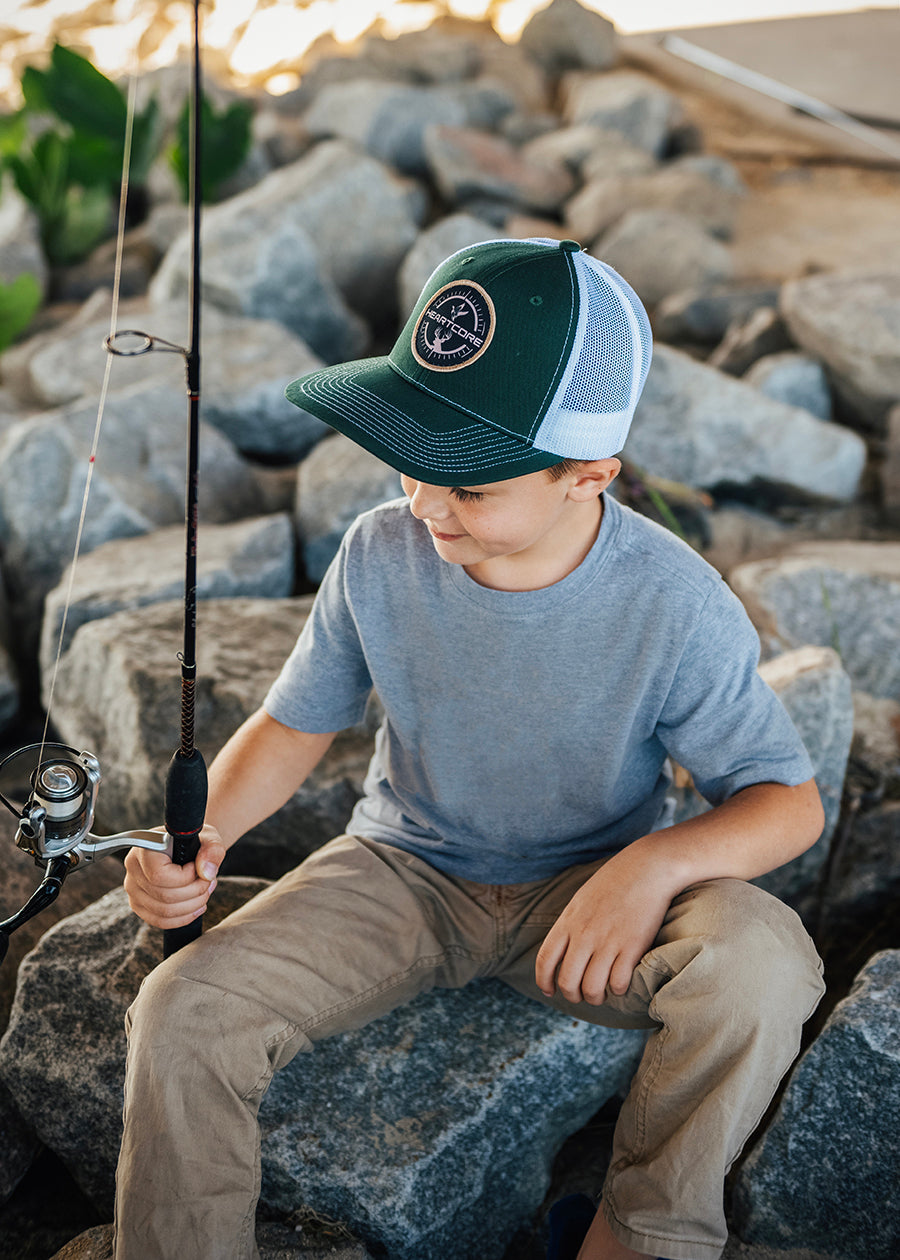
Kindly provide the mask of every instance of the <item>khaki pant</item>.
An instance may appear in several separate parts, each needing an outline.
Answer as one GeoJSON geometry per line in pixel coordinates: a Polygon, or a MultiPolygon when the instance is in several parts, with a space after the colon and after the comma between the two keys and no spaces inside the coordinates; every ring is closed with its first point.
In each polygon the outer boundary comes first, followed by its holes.
{"type": "Polygon", "coordinates": [[[118,1174],[116,1260],[254,1260],[254,1216],[261,1179],[257,1108],[274,1072],[322,1037],[361,1026],[434,986],[457,988],[475,977],[495,976],[527,996],[599,1025],[652,1029],[616,1128],[613,1159],[602,1196],[611,1227],[621,1240],[638,1251],[675,1260],[715,1260],[724,1245],[723,1179],[798,1051],[801,1026],[822,996],[821,965],[796,915],[773,897],[739,880],[717,880],[691,887],[675,899],[652,949],[636,968],[629,991],[599,1007],[544,999],[534,983],[535,956],[544,936],[573,894],[601,863],[577,867],[549,880],[499,887],[450,878],[411,855],[386,845],[345,836],[330,843],[148,977],[128,1015],[129,1043],[124,1134],[118,1174]]]}

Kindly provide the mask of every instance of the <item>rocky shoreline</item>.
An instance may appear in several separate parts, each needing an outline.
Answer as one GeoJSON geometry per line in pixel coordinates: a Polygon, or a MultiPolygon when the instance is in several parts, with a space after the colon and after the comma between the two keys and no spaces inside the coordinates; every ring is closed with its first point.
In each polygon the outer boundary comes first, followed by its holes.
{"type": "MultiPolygon", "coordinates": [[[[286,381],[321,364],[386,349],[433,266],[454,248],[501,235],[572,237],[619,269],[647,302],[657,339],[653,365],[628,444],[620,497],[682,533],[727,576],[760,631],[764,670],[807,741],[826,808],[827,830],[813,851],[765,880],[800,912],[825,958],[829,991],[779,1102],[730,1178],[731,1260],[773,1252],[838,1260],[896,1260],[900,1234],[885,1205],[900,1147],[900,1059],[895,1016],[900,986],[900,404],[900,232],[886,249],[877,229],[900,174],[829,154],[637,64],[608,22],[570,0],[556,0],[509,46],[483,24],[452,22],[392,41],[369,35],[349,57],[320,48],[289,97],[254,97],[253,148],[231,187],[204,215],[198,742],[207,758],[257,705],[291,645],[342,532],[357,512],[399,492],[397,474],[282,399],[286,381]],[[857,217],[849,262],[821,207],[842,194],[857,217]]],[[[572,1025],[486,985],[465,1002],[439,994],[290,1066],[265,1105],[262,1255],[538,1260],[543,1207],[561,1192],[597,1189],[615,1108],[641,1046],[637,1036],[572,1025]],[[565,1101],[537,1134],[525,1100],[536,1083],[565,1101]],[[348,1225],[350,1237],[313,1228],[304,1209],[348,1225]],[[430,1091],[417,1083],[436,1059],[441,1076],[430,1091]]],[[[0,1236],[0,1260],[106,1257],[121,1094],[123,1010],[161,946],[127,911],[114,858],[72,876],[52,910],[15,935],[0,977],[0,1236]],[[72,1214],[41,1233],[37,1206],[47,1174],[69,1184],[72,1214]]],[[[84,534],[53,691],[52,725],[62,740],[101,758],[98,832],[153,825],[160,817],[164,768],[177,742],[185,399],[180,356],[154,354],[114,364],[84,534]]],[[[31,269],[47,294],[34,330],[0,356],[0,739],[10,749],[39,725],[51,688],[109,325],[110,245],[76,267],[47,269],[27,207],[4,185],[0,229],[0,281],[31,269]]],[[[215,913],[224,913],[342,828],[359,790],[379,712],[375,703],[365,723],[340,738],[310,784],[230,855],[215,913]]],[[[148,217],[127,233],[120,327],[145,328],[180,345],[187,336],[186,218],[168,170],[150,172],[148,217]]],[[[5,817],[0,919],[18,909],[38,882],[5,817]]],[[[174,114],[173,70],[141,81],[174,114]]],[[[682,816],[705,808],[689,782],[677,782],[682,816]]]]}

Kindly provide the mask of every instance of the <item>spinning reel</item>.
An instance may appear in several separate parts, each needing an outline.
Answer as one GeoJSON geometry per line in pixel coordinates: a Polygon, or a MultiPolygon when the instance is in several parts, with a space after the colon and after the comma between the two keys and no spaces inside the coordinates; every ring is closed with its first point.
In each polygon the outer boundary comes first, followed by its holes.
{"type": "Polygon", "coordinates": [[[6,954],[9,935],[55,900],[67,875],[76,867],[91,862],[111,852],[135,846],[172,855],[172,837],[164,832],[139,830],[98,837],[91,833],[98,789],[101,777],[99,763],[95,756],[60,743],[46,742],[21,748],[0,762],[0,802],[19,820],[14,842],[47,871],[38,889],[18,912],[0,923],[0,961],[6,954]]]}

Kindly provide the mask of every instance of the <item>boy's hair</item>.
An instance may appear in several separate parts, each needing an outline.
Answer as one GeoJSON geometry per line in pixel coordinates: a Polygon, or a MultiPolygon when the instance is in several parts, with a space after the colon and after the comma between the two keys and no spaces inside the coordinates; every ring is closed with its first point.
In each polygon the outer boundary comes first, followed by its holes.
{"type": "Polygon", "coordinates": [[[328,367],[296,379],[286,388],[287,399],[338,429],[391,466],[417,480],[443,486],[492,483],[547,469],[565,459],[590,460],[609,458],[622,449],[649,367],[653,343],[649,320],[637,295],[615,270],[581,250],[578,242],[538,239],[485,241],[455,252],[433,272],[390,355],[328,367]]]}
{"type": "Polygon", "coordinates": [[[586,461],[576,459],[566,458],[546,469],[546,473],[551,481],[555,482],[570,474],[577,473],[586,461]]]}

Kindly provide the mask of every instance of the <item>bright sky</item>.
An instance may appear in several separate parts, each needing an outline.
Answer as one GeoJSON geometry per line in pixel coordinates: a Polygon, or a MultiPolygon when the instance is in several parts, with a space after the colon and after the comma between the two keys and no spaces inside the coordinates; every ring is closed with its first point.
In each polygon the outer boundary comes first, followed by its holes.
{"type": "MultiPolygon", "coordinates": [[[[141,66],[148,69],[171,63],[188,43],[192,8],[188,0],[0,0],[0,97],[13,94],[23,65],[38,63],[54,40],[79,46],[109,75],[128,71],[137,52],[141,66]]],[[[203,0],[203,46],[245,81],[264,82],[273,90],[285,90],[297,82],[289,67],[318,36],[331,30],[341,40],[352,41],[381,16],[390,32],[426,26],[436,7],[427,0],[310,0],[302,5],[291,0],[203,0]]],[[[610,18],[622,34],[825,12],[844,12],[867,8],[897,8],[897,0],[856,4],[844,0],[581,0],[586,5],[610,18]]],[[[498,0],[497,28],[505,38],[513,39],[532,13],[544,6],[547,0],[498,0]]],[[[491,0],[450,0],[450,8],[461,16],[483,17],[491,0]]]]}

